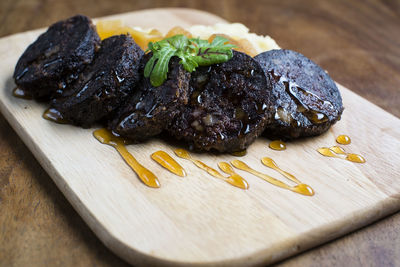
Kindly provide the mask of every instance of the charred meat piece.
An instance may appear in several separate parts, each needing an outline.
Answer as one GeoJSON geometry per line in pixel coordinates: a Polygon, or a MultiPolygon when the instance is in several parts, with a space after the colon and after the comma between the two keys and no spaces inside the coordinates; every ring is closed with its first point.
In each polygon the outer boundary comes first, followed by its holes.
{"type": "Polygon", "coordinates": [[[311,136],[318,135],[328,130],[330,126],[340,119],[343,109],[342,101],[340,93],[334,82],[325,71],[312,61],[301,54],[290,50],[272,50],[260,54],[255,57],[262,67],[267,77],[271,82],[272,86],[272,91],[275,98],[274,107],[275,110],[274,121],[268,125],[264,134],[270,137],[279,137],[289,139],[305,136],[311,136]]]}
{"type": "MultiPolygon", "coordinates": [[[[149,78],[143,77],[136,89],[133,96],[118,111],[116,116],[109,123],[109,127],[114,133],[128,138],[136,142],[142,141],[156,135],[161,133],[177,114],[181,105],[186,105],[188,101],[188,95],[190,75],[179,62],[179,58],[173,57],[169,64],[169,69],[166,81],[160,87],[153,87],[150,82],[149,78]]],[[[143,57],[140,72],[142,74],[145,65],[153,54],[148,54],[143,57]]]]}
{"type": "Polygon", "coordinates": [[[102,41],[100,50],[97,53],[92,63],[79,75],[79,79],[63,92],[62,96],[53,100],[51,108],[59,112],[63,119],[73,124],[87,128],[99,120],[104,119],[125,102],[128,96],[136,85],[140,78],[139,69],[140,61],[144,53],[129,35],[121,35],[117,36],[113,36],[102,41]]]}
{"type": "Polygon", "coordinates": [[[196,150],[216,150],[220,152],[234,152],[246,149],[264,130],[266,125],[272,118],[270,87],[261,67],[254,59],[243,53],[234,51],[234,55],[232,59],[224,63],[213,65],[209,67],[202,67],[192,73],[190,84],[190,100],[188,105],[181,107],[181,112],[167,128],[171,135],[184,140],[196,150]]]}
{"type": "Polygon", "coordinates": [[[33,43],[27,48],[20,58],[16,65],[13,77],[18,87],[34,98],[40,100],[47,100],[54,97],[73,81],[77,79],[78,75],[83,69],[87,65],[91,63],[94,57],[95,51],[98,47],[100,43],[100,39],[93,24],[90,19],[85,16],[77,15],[66,20],[55,23],[33,43]]]}

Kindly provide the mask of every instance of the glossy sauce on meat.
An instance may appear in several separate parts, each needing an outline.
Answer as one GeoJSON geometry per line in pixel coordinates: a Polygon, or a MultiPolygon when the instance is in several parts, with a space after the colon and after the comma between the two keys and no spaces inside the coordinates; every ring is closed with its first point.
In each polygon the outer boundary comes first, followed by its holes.
{"type": "Polygon", "coordinates": [[[188,105],[182,106],[179,114],[168,128],[168,132],[175,137],[187,141],[195,150],[216,150],[220,152],[235,152],[245,150],[263,131],[266,125],[272,118],[270,89],[269,84],[259,64],[249,56],[235,51],[233,58],[227,62],[206,67],[202,67],[191,74],[190,87],[190,99],[188,105]]]}
{"type": "Polygon", "coordinates": [[[108,38],[102,41],[101,47],[92,63],[80,74],[79,79],[63,92],[61,97],[54,99],[51,104],[51,108],[58,111],[67,122],[87,128],[100,120],[105,119],[110,115],[127,100],[140,78],[139,67],[140,61],[144,53],[129,35],[120,35],[108,38]]]}
{"type": "Polygon", "coordinates": [[[93,24],[87,16],[77,15],[66,20],[58,22],[50,26],[46,32],[40,35],[36,41],[29,45],[18,61],[15,70],[13,77],[20,91],[26,91],[23,93],[21,92],[17,95],[28,95],[35,99],[42,100],[47,100],[59,96],[69,84],[75,81],[86,66],[91,63],[100,44],[100,39],[93,24]]]}
{"type": "Polygon", "coordinates": [[[270,79],[272,87],[272,93],[275,97],[274,108],[275,109],[274,120],[267,127],[265,134],[270,137],[278,137],[288,139],[298,138],[297,137],[318,135],[328,130],[330,126],[340,119],[343,109],[342,100],[338,88],[328,74],[316,64],[309,59],[299,53],[289,50],[273,50],[261,53],[255,57],[262,67],[266,76],[270,79]]]}

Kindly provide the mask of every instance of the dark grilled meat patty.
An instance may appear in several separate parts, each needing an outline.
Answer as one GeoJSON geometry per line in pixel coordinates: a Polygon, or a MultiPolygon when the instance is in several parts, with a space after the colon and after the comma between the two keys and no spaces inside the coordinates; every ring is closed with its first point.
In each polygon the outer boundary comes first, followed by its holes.
{"type": "Polygon", "coordinates": [[[100,39],[93,24],[87,16],[77,15],[66,20],[58,22],[49,27],[47,31],[39,36],[37,40],[28,47],[17,62],[13,77],[17,86],[36,99],[41,100],[47,100],[54,97],[73,81],[77,79],[78,75],[83,69],[87,65],[91,63],[94,57],[95,51],[98,47],[100,43],[100,39]]]}
{"type": "Polygon", "coordinates": [[[73,124],[88,128],[96,122],[105,118],[124,103],[140,78],[139,67],[141,59],[144,53],[129,35],[121,35],[117,36],[113,36],[102,41],[100,50],[97,53],[92,63],[79,75],[79,79],[63,92],[62,96],[52,101],[51,107],[59,112],[65,120],[73,124]]]}
{"type": "Polygon", "coordinates": [[[311,136],[318,135],[328,130],[330,126],[340,119],[343,109],[342,101],[340,93],[334,82],[325,71],[312,61],[301,54],[290,50],[272,50],[259,54],[254,59],[259,62],[272,85],[272,91],[275,100],[274,104],[275,114],[273,122],[268,125],[264,133],[266,136],[290,139],[306,136],[311,136]]]}
{"type": "MultiPolygon", "coordinates": [[[[142,141],[156,135],[160,134],[175,117],[177,114],[181,105],[186,105],[188,101],[188,95],[190,75],[179,62],[179,58],[173,57],[169,64],[169,70],[167,75],[167,79],[160,87],[153,87],[150,82],[149,78],[142,77],[142,78],[133,95],[118,111],[116,115],[109,123],[108,126],[114,133],[128,138],[136,142],[142,141]]],[[[143,73],[144,67],[147,62],[153,54],[148,54],[143,57],[140,73],[143,73]]]]}
{"type": "Polygon", "coordinates": [[[202,67],[192,73],[190,84],[190,100],[187,106],[181,106],[181,111],[167,129],[172,136],[187,142],[196,150],[216,150],[220,152],[232,152],[244,150],[264,131],[266,125],[272,118],[270,86],[259,64],[251,57],[243,53],[234,51],[234,57],[227,62],[206,67],[202,67]]]}

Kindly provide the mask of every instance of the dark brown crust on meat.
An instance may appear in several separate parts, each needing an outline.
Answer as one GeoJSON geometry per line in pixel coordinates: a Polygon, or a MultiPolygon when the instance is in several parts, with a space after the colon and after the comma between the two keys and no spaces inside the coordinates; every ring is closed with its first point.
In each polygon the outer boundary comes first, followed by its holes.
{"type": "Polygon", "coordinates": [[[54,97],[72,82],[77,79],[78,75],[83,69],[87,65],[91,63],[94,57],[95,51],[98,47],[100,43],[100,39],[93,24],[90,19],[85,16],[77,15],[66,20],[55,23],[33,43],[28,47],[20,58],[16,65],[13,77],[17,86],[36,99],[41,100],[47,100],[54,97]]]}
{"type": "Polygon", "coordinates": [[[339,91],[333,80],[329,76],[326,72],[315,63],[301,54],[290,50],[272,50],[260,54],[255,57],[264,70],[265,74],[271,82],[273,95],[275,96],[275,119],[266,129],[264,133],[267,137],[290,139],[301,137],[318,135],[328,130],[340,117],[343,111],[342,99],[339,91]]]}
{"type": "MultiPolygon", "coordinates": [[[[173,57],[169,64],[169,69],[167,79],[160,87],[153,87],[148,78],[143,77],[133,96],[126,103],[117,113],[109,123],[108,126],[113,132],[137,142],[145,140],[153,136],[160,134],[175,117],[177,114],[181,105],[187,104],[188,100],[188,94],[190,75],[179,62],[179,58],[173,57]]],[[[142,73],[145,65],[153,54],[148,54],[143,57],[140,73],[142,73]]]]}
{"type": "Polygon", "coordinates": [[[140,61],[144,53],[129,35],[121,35],[117,36],[113,36],[102,41],[100,50],[97,52],[93,61],[80,75],[79,79],[63,92],[62,96],[52,101],[52,108],[57,110],[62,114],[63,118],[73,124],[81,126],[85,128],[89,127],[99,120],[104,119],[124,103],[136,85],[140,78],[139,69],[140,61]]]}
{"type": "Polygon", "coordinates": [[[343,105],[339,90],[326,72],[313,62],[299,53],[289,50],[273,50],[259,54],[254,59],[244,53],[233,51],[233,58],[227,62],[206,67],[199,67],[194,73],[188,73],[179,62],[179,58],[173,57],[170,62],[167,79],[160,87],[153,87],[148,78],[143,77],[144,67],[152,55],[144,53],[129,35],[112,36],[101,42],[94,26],[88,17],[77,15],[66,20],[55,23],[33,43],[25,51],[17,63],[13,77],[18,87],[37,100],[51,100],[51,108],[60,114],[65,121],[87,128],[98,122],[106,122],[108,128],[116,134],[130,139],[135,142],[141,142],[166,130],[171,135],[188,143],[191,148],[200,151],[236,152],[244,150],[263,132],[267,137],[290,139],[321,134],[339,119],[343,111],[343,105]]]}
{"type": "Polygon", "coordinates": [[[216,150],[220,152],[232,152],[244,150],[261,134],[272,115],[270,108],[270,92],[269,85],[259,64],[248,55],[234,51],[234,57],[227,62],[206,67],[202,67],[192,74],[190,85],[192,90],[189,104],[182,107],[180,113],[168,128],[169,133],[178,139],[182,139],[189,143],[194,149],[203,151],[216,150]]]}

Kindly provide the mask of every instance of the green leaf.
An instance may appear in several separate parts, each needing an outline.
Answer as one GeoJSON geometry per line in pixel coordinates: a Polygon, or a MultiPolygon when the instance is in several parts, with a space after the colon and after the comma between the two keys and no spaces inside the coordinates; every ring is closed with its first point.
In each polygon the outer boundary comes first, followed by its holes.
{"type": "Polygon", "coordinates": [[[151,57],[149,61],[146,64],[144,71],[144,75],[146,78],[150,77],[150,75],[153,70],[155,63],[157,59],[157,58],[153,56],[154,57],[151,57]]]}
{"type": "Polygon", "coordinates": [[[170,59],[174,54],[175,53],[174,49],[168,48],[170,47],[166,47],[160,50],[160,54],[157,58],[157,61],[150,75],[150,81],[153,86],[157,87],[163,84],[164,82],[167,78],[168,67],[170,59]]]}
{"type": "Polygon", "coordinates": [[[229,44],[223,45],[229,41],[225,38],[221,36],[216,35],[211,44],[211,46],[215,47],[222,46],[226,47],[226,45],[230,45],[230,46],[234,47],[233,45],[229,44]]]}
{"type": "Polygon", "coordinates": [[[206,49],[202,48],[204,49],[200,49],[197,55],[192,58],[197,62],[199,66],[207,66],[215,64],[222,63],[227,61],[233,57],[233,52],[230,50],[223,51],[221,50],[209,48],[206,49]]]}
{"type": "Polygon", "coordinates": [[[198,64],[192,57],[188,56],[189,57],[180,57],[181,59],[179,63],[183,65],[184,69],[189,72],[193,72],[199,65],[198,64]]]}
{"type": "Polygon", "coordinates": [[[189,39],[185,36],[181,34],[180,35],[176,35],[170,38],[166,38],[170,40],[170,44],[172,44],[172,46],[179,50],[179,49],[183,51],[187,49],[187,47],[189,44],[189,39]]]}
{"type": "Polygon", "coordinates": [[[174,56],[180,57],[179,63],[183,65],[184,69],[189,72],[193,72],[198,66],[206,66],[214,64],[226,62],[233,57],[232,49],[236,46],[229,44],[227,39],[217,35],[211,43],[206,40],[195,38],[190,39],[183,35],[176,35],[154,43],[150,42],[147,51],[152,51],[153,55],[146,64],[144,71],[144,77],[150,77],[151,84],[156,87],[162,85],[167,78],[168,68],[170,59],[174,56]]]}
{"type": "Polygon", "coordinates": [[[221,36],[216,36],[211,43],[205,43],[204,40],[196,40],[198,44],[195,49],[196,53],[193,59],[201,66],[206,66],[225,62],[234,56],[233,55],[232,49],[236,46],[229,44],[227,39],[221,36]]]}

